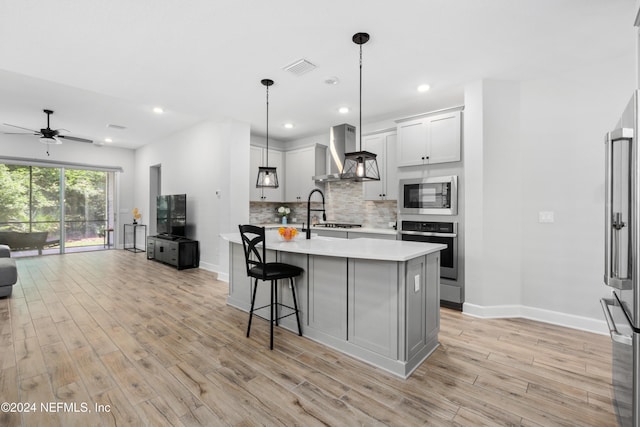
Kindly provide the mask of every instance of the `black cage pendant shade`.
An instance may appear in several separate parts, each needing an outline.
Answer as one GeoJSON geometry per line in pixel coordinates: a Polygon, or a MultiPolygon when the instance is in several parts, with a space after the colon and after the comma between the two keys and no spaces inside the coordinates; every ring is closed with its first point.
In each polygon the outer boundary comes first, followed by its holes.
{"type": "Polygon", "coordinates": [[[269,87],[273,85],[274,81],[270,79],[264,79],[260,81],[266,88],[266,149],[265,166],[260,166],[259,169],[256,184],[256,188],[278,188],[279,186],[276,168],[268,166],[269,140],[269,87]]]}
{"type": "Polygon", "coordinates": [[[362,45],[368,41],[370,37],[368,33],[357,33],[352,38],[353,42],[359,45],[360,49],[359,72],[360,70],[360,86],[359,90],[360,96],[359,100],[360,106],[359,129],[360,151],[355,152],[345,153],[345,159],[343,163],[343,170],[340,178],[358,181],[380,181],[380,175],[376,157],[376,154],[366,151],[362,151],[362,45]]]}

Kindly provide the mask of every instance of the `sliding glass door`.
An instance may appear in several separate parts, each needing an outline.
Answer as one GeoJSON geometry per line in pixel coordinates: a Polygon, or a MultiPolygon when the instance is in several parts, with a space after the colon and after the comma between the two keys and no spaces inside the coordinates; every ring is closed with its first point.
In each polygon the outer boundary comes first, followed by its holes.
{"type": "Polygon", "coordinates": [[[9,244],[17,255],[39,255],[45,253],[62,253],[70,251],[104,249],[108,231],[113,225],[113,192],[114,172],[109,172],[77,169],[0,164],[0,216],[0,244],[9,244]]]}
{"type": "Polygon", "coordinates": [[[104,172],[70,169],[65,169],[64,216],[64,227],[65,233],[64,246],[69,249],[73,248],[103,246],[104,242],[104,234],[108,227],[107,201],[108,187],[108,174],[104,172]]]}

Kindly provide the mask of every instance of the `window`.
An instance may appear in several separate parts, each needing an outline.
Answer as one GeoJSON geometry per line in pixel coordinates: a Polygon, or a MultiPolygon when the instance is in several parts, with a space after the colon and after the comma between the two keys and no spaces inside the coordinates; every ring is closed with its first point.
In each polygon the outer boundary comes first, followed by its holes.
{"type": "Polygon", "coordinates": [[[64,253],[70,251],[104,249],[105,231],[113,225],[113,204],[114,172],[109,172],[59,167],[48,167],[0,164],[0,216],[0,243],[9,244],[17,256],[50,253],[64,253]]]}

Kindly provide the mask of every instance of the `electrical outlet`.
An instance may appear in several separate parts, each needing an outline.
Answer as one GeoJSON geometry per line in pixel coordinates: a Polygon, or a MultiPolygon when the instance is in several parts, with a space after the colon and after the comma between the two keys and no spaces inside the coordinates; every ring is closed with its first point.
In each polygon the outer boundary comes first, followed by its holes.
{"type": "Polygon", "coordinates": [[[416,292],[416,293],[420,291],[420,275],[415,275],[414,278],[414,292],[416,292]]]}

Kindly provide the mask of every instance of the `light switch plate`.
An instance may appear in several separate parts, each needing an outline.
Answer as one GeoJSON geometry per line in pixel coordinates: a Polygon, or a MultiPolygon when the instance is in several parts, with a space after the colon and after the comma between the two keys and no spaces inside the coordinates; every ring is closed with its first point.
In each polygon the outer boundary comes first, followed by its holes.
{"type": "Polygon", "coordinates": [[[540,211],[539,214],[539,223],[554,223],[554,212],[552,211],[540,211]]]}
{"type": "Polygon", "coordinates": [[[420,275],[415,275],[414,278],[414,292],[419,292],[420,290],[420,275]]]}

